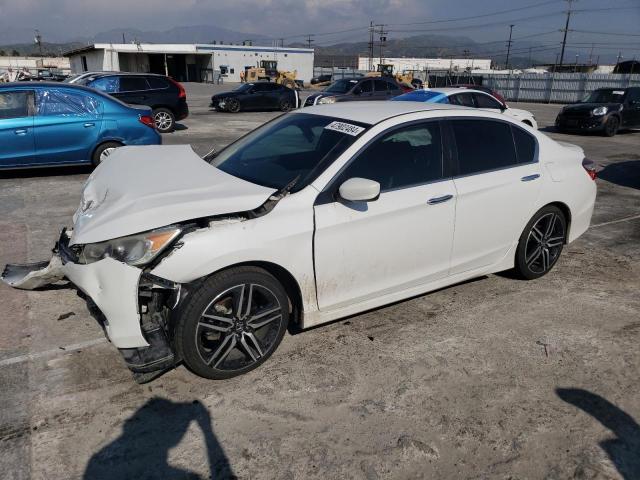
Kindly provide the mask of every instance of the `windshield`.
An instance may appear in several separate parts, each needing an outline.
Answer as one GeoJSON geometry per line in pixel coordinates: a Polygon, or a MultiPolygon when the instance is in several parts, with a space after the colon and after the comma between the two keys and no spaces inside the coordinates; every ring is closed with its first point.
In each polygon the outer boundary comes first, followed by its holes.
{"type": "Polygon", "coordinates": [[[397,96],[391,99],[393,101],[415,101],[420,102],[443,103],[448,103],[446,95],[444,93],[428,90],[415,90],[410,92],[397,96]]]}
{"type": "Polygon", "coordinates": [[[253,85],[252,83],[246,83],[242,84],[233,91],[240,92],[244,92],[249,90],[253,85]]]}
{"type": "Polygon", "coordinates": [[[624,90],[608,89],[600,89],[592,92],[585,97],[582,101],[582,103],[621,103],[625,92],[624,90]]]}
{"type": "Polygon", "coordinates": [[[299,113],[282,116],[260,127],[218,153],[212,160],[212,165],[229,174],[253,183],[281,190],[295,180],[295,186],[291,188],[292,192],[299,191],[311,182],[358,138],[369,126],[327,116],[299,113]]]}
{"type": "Polygon", "coordinates": [[[338,93],[343,94],[348,92],[358,81],[354,80],[343,79],[337,81],[333,83],[323,91],[333,93],[338,93]]]}

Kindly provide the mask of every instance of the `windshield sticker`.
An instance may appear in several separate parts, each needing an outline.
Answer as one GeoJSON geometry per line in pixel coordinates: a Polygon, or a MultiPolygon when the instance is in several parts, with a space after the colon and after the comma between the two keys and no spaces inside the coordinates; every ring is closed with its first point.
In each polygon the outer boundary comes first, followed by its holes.
{"type": "Polygon", "coordinates": [[[347,134],[353,136],[358,136],[361,132],[365,130],[365,128],[350,124],[338,121],[334,121],[325,127],[325,129],[331,130],[347,134]]]}

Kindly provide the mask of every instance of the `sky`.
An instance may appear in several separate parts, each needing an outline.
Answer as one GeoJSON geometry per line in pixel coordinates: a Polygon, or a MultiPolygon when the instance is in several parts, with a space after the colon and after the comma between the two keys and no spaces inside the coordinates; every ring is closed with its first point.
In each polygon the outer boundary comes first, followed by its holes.
{"type": "MultiPolygon", "coordinates": [[[[478,42],[506,41],[509,34],[509,25],[513,24],[514,50],[520,40],[533,41],[553,50],[561,40],[568,4],[566,0],[403,0],[83,0],[0,0],[0,32],[9,33],[20,30],[31,31],[38,27],[46,40],[59,41],[82,37],[90,37],[96,33],[118,28],[135,28],[141,30],[165,30],[178,26],[211,24],[229,29],[279,38],[285,37],[287,42],[302,41],[311,32],[317,45],[368,40],[367,27],[370,21],[387,24],[388,39],[427,33],[468,37],[478,42]]],[[[640,0],[573,0],[573,10],[568,43],[587,56],[593,43],[596,53],[622,50],[625,57],[640,56],[640,0]]]]}

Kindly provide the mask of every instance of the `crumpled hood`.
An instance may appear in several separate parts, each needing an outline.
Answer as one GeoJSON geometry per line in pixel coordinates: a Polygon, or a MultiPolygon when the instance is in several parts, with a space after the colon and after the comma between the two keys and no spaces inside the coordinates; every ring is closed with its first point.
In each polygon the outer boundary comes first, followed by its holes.
{"type": "Polygon", "coordinates": [[[275,190],[248,182],[228,174],[206,163],[187,145],[173,146],[136,146],[119,148],[94,170],[85,184],[80,206],[73,217],[74,229],[70,244],[83,244],[103,241],[150,230],[183,221],[210,216],[236,213],[251,210],[263,204],[275,190]]]}

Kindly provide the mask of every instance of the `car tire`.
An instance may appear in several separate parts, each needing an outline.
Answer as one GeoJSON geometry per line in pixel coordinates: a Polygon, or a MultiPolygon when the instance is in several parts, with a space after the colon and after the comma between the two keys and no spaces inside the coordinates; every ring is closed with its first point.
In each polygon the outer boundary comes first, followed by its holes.
{"type": "Polygon", "coordinates": [[[124,146],[120,143],[111,141],[110,142],[106,142],[98,146],[95,150],[92,156],[92,163],[96,168],[103,161],[117,148],[124,146]]]}
{"type": "Polygon", "coordinates": [[[240,102],[236,99],[232,98],[226,101],[226,105],[225,107],[228,112],[232,113],[236,113],[240,112],[241,108],[240,102]]]}
{"type": "Polygon", "coordinates": [[[227,379],[246,373],[258,367],[272,355],[282,340],[289,322],[289,299],[280,282],[265,270],[255,267],[236,267],[211,276],[186,298],[175,328],[175,342],[176,352],[190,370],[201,377],[212,379],[227,379]]]}
{"type": "Polygon", "coordinates": [[[292,105],[290,101],[287,99],[281,99],[279,103],[279,110],[283,112],[288,112],[292,109],[292,105]]]}
{"type": "Polygon", "coordinates": [[[153,116],[155,124],[156,130],[161,133],[167,133],[172,132],[175,128],[175,117],[172,111],[166,108],[158,108],[153,110],[153,116]]]}
{"type": "Polygon", "coordinates": [[[620,124],[619,118],[615,116],[611,116],[605,123],[603,131],[603,135],[607,137],[611,137],[615,136],[619,128],[620,124]]]}
{"type": "Polygon", "coordinates": [[[539,210],[528,223],[520,237],[516,251],[515,262],[515,271],[518,277],[529,280],[541,277],[551,270],[560,256],[566,239],[567,229],[567,222],[564,214],[557,206],[549,205],[539,210]]]}

